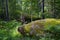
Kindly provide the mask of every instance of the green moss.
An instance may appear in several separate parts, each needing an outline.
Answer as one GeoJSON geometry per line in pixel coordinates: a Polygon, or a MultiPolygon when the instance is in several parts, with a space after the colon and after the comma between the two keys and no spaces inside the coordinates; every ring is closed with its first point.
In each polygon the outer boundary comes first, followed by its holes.
{"type": "Polygon", "coordinates": [[[60,19],[42,19],[42,20],[33,21],[32,22],[25,25],[25,27],[24,27],[25,31],[29,33],[31,30],[32,29],[35,30],[35,32],[37,32],[37,33],[44,33],[44,31],[41,30],[50,30],[51,27],[60,27],[60,19]],[[36,24],[38,27],[36,27],[36,24]],[[59,25],[59,26],[56,26],[59,25]],[[32,27],[34,27],[32,28],[32,27]],[[38,28],[38,27],[40,27],[38,28]]]}

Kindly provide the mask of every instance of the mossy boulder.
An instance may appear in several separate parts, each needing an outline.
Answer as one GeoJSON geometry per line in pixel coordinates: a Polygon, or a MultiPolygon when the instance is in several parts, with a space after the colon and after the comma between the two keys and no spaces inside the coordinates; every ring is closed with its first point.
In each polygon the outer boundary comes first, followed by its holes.
{"type": "Polygon", "coordinates": [[[49,28],[53,28],[56,27],[60,28],[60,19],[41,19],[43,20],[32,21],[31,23],[25,24],[24,23],[23,29],[25,30],[23,31],[32,35],[37,35],[44,34],[46,30],[53,32],[51,31],[54,31],[49,28]],[[59,25],[59,26],[58,27],[58,25],[59,25]]]}

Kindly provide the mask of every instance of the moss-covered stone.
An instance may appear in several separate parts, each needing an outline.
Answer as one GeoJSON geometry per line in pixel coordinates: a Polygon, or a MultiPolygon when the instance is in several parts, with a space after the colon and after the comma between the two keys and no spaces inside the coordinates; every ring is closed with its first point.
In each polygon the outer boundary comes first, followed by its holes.
{"type": "MultiPolygon", "coordinates": [[[[58,24],[59,25],[60,25],[60,19],[55,19],[51,18],[53,19],[45,19],[34,21],[33,21],[30,23],[24,25],[24,28],[25,32],[35,35],[33,34],[44,34],[44,30],[49,30],[50,27],[57,27],[58,24]]],[[[60,26],[59,26],[58,27],[60,27],[60,26]]]]}

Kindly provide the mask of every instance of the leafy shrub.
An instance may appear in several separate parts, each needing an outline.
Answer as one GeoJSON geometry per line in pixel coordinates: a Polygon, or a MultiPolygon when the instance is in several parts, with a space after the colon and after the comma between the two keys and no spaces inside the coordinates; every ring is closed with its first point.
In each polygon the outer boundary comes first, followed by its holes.
{"type": "Polygon", "coordinates": [[[17,38],[17,37],[21,37],[19,36],[20,34],[18,33],[17,28],[22,24],[18,22],[16,20],[8,21],[7,23],[6,21],[0,21],[0,40],[10,40],[11,39],[12,40],[12,38],[14,39],[15,37],[17,38]],[[16,36],[18,36],[16,37],[16,36]]]}

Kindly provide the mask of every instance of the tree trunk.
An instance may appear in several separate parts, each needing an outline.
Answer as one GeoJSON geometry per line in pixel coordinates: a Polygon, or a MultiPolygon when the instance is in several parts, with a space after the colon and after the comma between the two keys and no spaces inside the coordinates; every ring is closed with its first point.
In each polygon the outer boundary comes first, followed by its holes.
{"type": "Polygon", "coordinates": [[[45,18],[44,13],[44,0],[42,0],[42,19],[44,19],[45,18]]]}
{"type": "Polygon", "coordinates": [[[9,21],[9,17],[8,8],[8,0],[6,0],[6,19],[4,20],[9,21]]]}
{"type": "Polygon", "coordinates": [[[55,0],[53,0],[53,18],[56,18],[55,11],[55,0]]]}
{"type": "Polygon", "coordinates": [[[2,0],[2,11],[1,18],[4,19],[4,13],[5,11],[4,0],[2,0]]]}

